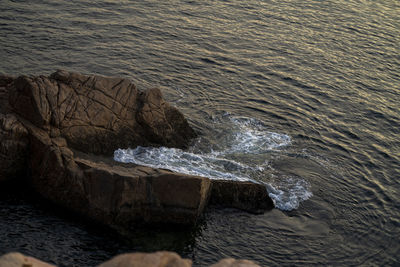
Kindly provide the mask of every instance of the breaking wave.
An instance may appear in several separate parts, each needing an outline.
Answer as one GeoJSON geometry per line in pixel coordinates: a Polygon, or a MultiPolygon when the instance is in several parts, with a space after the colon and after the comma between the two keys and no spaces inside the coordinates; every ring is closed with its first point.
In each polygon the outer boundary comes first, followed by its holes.
{"type": "Polygon", "coordinates": [[[290,145],[292,140],[288,135],[269,131],[260,121],[248,118],[229,117],[229,119],[216,124],[223,124],[224,134],[219,138],[215,135],[217,146],[206,151],[202,151],[195,145],[188,151],[174,148],[158,147],[137,147],[133,149],[117,149],[113,155],[116,161],[172,170],[176,172],[207,177],[214,179],[224,179],[242,181],[252,181],[265,184],[270,196],[274,200],[276,207],[282,210],[290,210],[298,208],[300,202],[311,197],[310,185],[300,177],[282,177],[278,179],[274,178],[273,181],[265,181],[270,165],[270,160],[267,155],[273,151],[278,151],[290,145]]]}

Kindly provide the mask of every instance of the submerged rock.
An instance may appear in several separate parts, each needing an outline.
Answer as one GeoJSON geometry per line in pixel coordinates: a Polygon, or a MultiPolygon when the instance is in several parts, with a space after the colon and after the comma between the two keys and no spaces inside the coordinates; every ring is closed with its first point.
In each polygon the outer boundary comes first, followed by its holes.
{"type": "Polygon", "coordinates": [[[0,181],[29,173],[29,182],[39,194],[55,203],[95,221],[117,228],[128,228],[134,224],[179,224],[194,225],[211,198],[212,203],[241,209],[256,213],[260,213],[273,207],[272,200],[268,197],[265,186],[250,183],[211,181],[207,178],[176,173],[167,170],[157,169],[129,164],[120,164],[111,160],[110,154],[119,147],[152,146],[187,147],[190,141],[196,134],[179,111],[165,102],[159,89],[151,89],[141,92],[127,79],[90,76],[62,71],[58,71],[52,75],[31,77],[23,76],[16,78],[0,76],[1,101],[0,126],[0,181]]]}

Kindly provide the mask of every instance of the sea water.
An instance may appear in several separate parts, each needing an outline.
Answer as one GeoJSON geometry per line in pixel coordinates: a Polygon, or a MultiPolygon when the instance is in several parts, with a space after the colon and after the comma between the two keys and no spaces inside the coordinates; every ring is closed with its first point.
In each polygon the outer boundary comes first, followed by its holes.
{"type": "Polygon", "coordinates": [[[323,265],[356,266],[395,266],[399,264],[400,208],[400,74],[400,5],[398,0],[300,1],[293,0],[165,1],[84,1],[20,1],[2,0],[0,4],[0,72],[16,75],[25,74],[49,74],[57,69],[130,78],[140,90],[159,86],[167,100],[182,111],[199,135],[188,151],[160,148],[126,147],[116,148],[116,158],[220,179],[251,180],[265,184],[270,195],[277,204],[277,209],[258,216],[228,209],[207,211],[203,220],[194,231],[169,230],[138,231],[125,240],[116,239],[105,230],[95,231],[72,216],[66,216],[21,194],[16,198],[6,190],[0,197],[0,253],[16,250],[63,266],[86,265],[93,266],[120,252],[171,250],[193,260],[195,266],[206,266],[224,257],[247,258],[264,266],[323,265]]]}

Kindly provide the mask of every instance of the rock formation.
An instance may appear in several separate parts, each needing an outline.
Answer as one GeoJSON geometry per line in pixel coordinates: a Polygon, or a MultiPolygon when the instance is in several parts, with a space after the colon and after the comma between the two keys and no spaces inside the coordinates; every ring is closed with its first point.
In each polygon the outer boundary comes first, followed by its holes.
{"type": "Polygon", "coordinates": [[[10,91],[9,103],[14,112],[37,127],[46,131],[53,137],[61,136],[67,140],[69,146],[88,153],[111,155],[117,147],[156,146],[162,146],[186,148],[191,138],[195,137],[195,133],[179,111],[164,101],[159,89],[150,89],[144,92],[137,90],[134,84],[127,79],[83,75],[62,71],[58,71],[47,77],[43,76],[33,77],[22,76],[14,80],[14,85],[10,91]]]}
{"type": "Polygon", "coordinates": [[[141,92],[128,79],[89,76],[63,71],[57,71],[48,77],[44,76],[29,77],[25,76],[18,77],[0,76],[0,181],[25,175],[34,189],[44,197],[55,203],[95,221],[117,228],[126,228],[134,224],[154,224],[165,223],[193,225],[209,201],[211,194],[211,203],[259,213],[272,208],[273,204],[267,194],[264,186],[256,184],[230,181],[211,181],[207,178],[175,173],[169,171],[128,164],[121,164],[111,160],[110,155],[118,148],[141,146],[163,146],[185,148],[196,134],[179,111],[164,101],[159,89],[151,89],[141,92]]]}

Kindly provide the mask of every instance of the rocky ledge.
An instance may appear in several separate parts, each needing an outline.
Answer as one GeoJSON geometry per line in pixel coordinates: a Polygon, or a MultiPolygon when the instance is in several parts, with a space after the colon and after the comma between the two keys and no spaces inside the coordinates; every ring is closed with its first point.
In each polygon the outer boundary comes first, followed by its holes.
{"type": "Polygon", "coordinates": [[[142,146],[161,146],[185,148],[196,134],[181,113],[175,108],[165,102],[159,89],[138,90],[130,80],[126,79],[84,75],[63,71],[58,71],[49,76],[21,77],[0,76],[0,182],[23,177],[32,188],[46,199],[94,221],[116,228],[126,228],[134,224],[177,224],[194,225],[208,203],[228,207],[234,207],[258,214],[274,207],[263,185],[248,182],[216,181],[207,178],[177,173],[166,170],[114,162],[110,156],[118,148],[142,146]]]}

